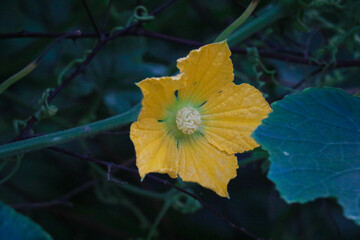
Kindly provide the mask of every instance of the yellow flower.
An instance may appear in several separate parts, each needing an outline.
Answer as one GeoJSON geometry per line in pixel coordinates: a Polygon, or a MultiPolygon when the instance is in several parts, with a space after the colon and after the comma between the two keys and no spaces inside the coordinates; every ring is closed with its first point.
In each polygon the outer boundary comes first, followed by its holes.
{"type": "Polygon", "coordinates": [[[257,89],[247,84],[237,85],[233,83],[234,76],[232,63],[230,57],[231,53],[226,42],[221,42],[206,45],[196,50],[191,51],[187,57],[178,59],[177,64],[180,72],[177,76],[145,79],[137,84],[143,93],[142,108],[137,122],[133,123],[131,127],[130,136],[135,146],[137,159],[136,163],[142,179],[149,172],[167,173],[173,178],[179,177],[184,181],[196,182],[203,186],[212,190],[222,197],[228,197],[227,186],[229,181],[236,176],[238,165],[235,153],[247,151],[259,146],[251,136],[252,133],[272,109],[257,89]]]}

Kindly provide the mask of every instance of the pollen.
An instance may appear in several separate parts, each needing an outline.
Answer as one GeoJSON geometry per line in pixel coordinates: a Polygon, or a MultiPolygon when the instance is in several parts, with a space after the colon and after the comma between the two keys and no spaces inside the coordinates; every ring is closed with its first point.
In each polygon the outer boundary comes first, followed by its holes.
{"type": "Polygon", "coordinates": [[[199,127],[201,123],[201,117],[199,112],[195,109],[191,107],[184,107],[177,112],[176,119],[177,128],[180,130],[185,134],[192,134],[199,129],[199,127]]]}

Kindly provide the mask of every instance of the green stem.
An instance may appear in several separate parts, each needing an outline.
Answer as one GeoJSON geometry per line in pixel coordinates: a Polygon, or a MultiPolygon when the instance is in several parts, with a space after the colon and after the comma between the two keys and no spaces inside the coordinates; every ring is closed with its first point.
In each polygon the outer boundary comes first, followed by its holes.
{"type": "MultiPolygon", "coordinates": [[[[165,200],[169,196],[171,189],[169,192],[163,193],[158,193],[146,190],[142,188],[137,187],[128,183],[126,184],[117,184],[118,187],[124,190],[132,193],[138,195],[155,199],[161,200],[165,200]]],[[[108,177],[106,172],[100,167],[96,164],[94,164],[92,163],[91,165],[94,170],[103,177],[105,178],[108,177]]],[[[120,180],[116,178],[111,176],[111,178],[116,180],[118,181],[120,180]]]]}
{"type": "Polygon", "coordinates": [[[16,162],[14,167],[11,171],[7,176],[0,180],[0,184],[2,184],[8,180],[16,173],[19,168],[21,161],[21,159],[16,159],[16,162]]]}
{"type": "Polygon", "coordinates": [[[249,5],[247,8],[239,18],[238,18],[229,26],[216,38],[214,42],[219,42],[224,40],[238,28],[247,20],[253,11],[254,11],[260,0],[253,0],[249,5]]]}
{"type": "Polygon", "coordinates": [[[41,136],[12,143],[7,144],[0,146],[0,158],[8,157],[10,156],[28,152],[41,149],[60,144],[68,142],[76,139],[83,138],[94,135],[102,131],[108,130],[116,128],[121,127],[132,122],[136,121],[141,106],[142,105],[138,104],[128,111],[119,115],[95,122],[90,124],[61,131],[41,136]]]}
{"type": "Polygon", "coordinates": [[[153,192],[134,186],[130,184],[124,184],[120,185],[121,184],[117,185],[122,189],[129,192],[146,197],[155,199],[162,200],[166,199],[168,196],[168,194],[166,193],[159,193],[153,192]]]}
{"type": "Polygon", "coordinates": [[[163,206],[163,207],[159,213],[156,219],[155,220],[154,224],[153,224],[147,237],[146,240],[151,240],[151,239],[154,235],[159,224],[167,212],[170,207],[172,203],[172,199],[168,199],[170,200],[166,200],[163,206]]]}
{"type": "Polygon", "coordinates": [[[0,94],[2,94],[5,90],[27,75],[36,68],[38,62],[34,61],[32,62],[20,71],[7,79],[0,85],[0,94]]]}
{"type": "Polygon", "coordinates": [[[270,25],[281,18],[292,13],[292,12],[288,7],[281,5],[275,5],[274,7],[268,8],[263,9],[258,13],[259,17],[253,19],[248,23],[244,25],[239,29],[232,33],[228,38],[228,42],[229,46],[234,46],[241,42],[256,32],[257,32],[270,25]]]}

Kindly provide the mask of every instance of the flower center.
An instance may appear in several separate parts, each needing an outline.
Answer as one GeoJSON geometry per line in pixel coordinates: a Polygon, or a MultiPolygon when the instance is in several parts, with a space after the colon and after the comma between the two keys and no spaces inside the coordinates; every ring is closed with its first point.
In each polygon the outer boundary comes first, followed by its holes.
{"type": "Polygon", "coordinates": [[[176,119],[177,128],[183,132],[185,134],[193,134],[199,127],[201,123],[201,117],[198,111],[195,109],[191,107],[184,107],[177,112],[176,119]]]}

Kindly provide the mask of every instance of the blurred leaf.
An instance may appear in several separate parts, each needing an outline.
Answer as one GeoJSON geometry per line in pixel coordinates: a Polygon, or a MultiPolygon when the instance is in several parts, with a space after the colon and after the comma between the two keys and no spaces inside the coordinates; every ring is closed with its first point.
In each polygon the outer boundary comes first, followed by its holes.
{"type": "Polygon", "coordinates": [[[140,91],[134,91],[128,90],[130,91],[110,91],[104,95],[104,102],[105,104],[108,108],[111,114],[118,114],[126,111],[130,109],[130,108],[141,100],[141,95],[140,91]]]}
{"type": "Polygon", "coordinates": [[[331,88],[325,88],[317,89],[313,88],[305,90],[299,94],[287,97],[283,100],[277,102],[272,105],[273,111],[263,122],[253,135],[257,142],[265,149],[269,151],[271,164],[268,176],[275,184],[281,195],[288,203],[304,203],[320,197],[336,197],[344,209],[345,216],[360,224],[359,198],[360,194],[360,157],[360,98],[352,96],[339,89],[331,88]]]}
{"type": "Polygon", "coordinates": [[[13,240],[50,240],[53,238],[49,234],[42,229],[39,225],[27,217],[17,212],[13,209],[7,206],[0,202],[0,239],[13,240]]]}

